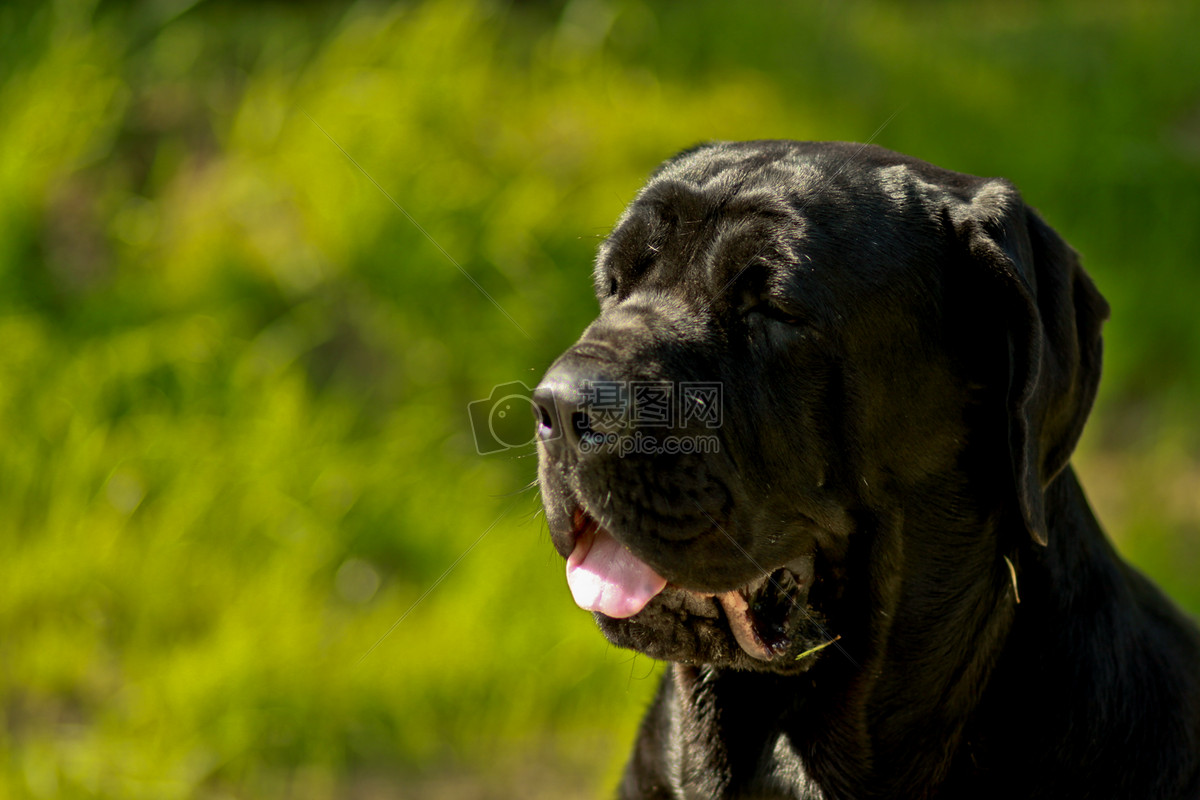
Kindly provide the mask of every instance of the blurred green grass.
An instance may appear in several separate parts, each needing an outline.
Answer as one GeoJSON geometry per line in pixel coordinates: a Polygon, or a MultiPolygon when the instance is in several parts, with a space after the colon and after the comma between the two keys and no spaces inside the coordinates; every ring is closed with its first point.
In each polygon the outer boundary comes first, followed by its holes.
{"type": "Polygon", "coordinates": [[[477,456],[466,407],[511,380],[531,384],[594,314],[588,269],[595,245],[648,172],[668,154],[707,138],[868,139],[967,172],[1008,176],[1079,251],[1113,306],[1100,402],[1077,462],[1100,513],[1124,551],[1194,611],[1200,610],[1200,431],[1194,407],[1200,392],[1200,59],[1193,42],[1200,12],[1193,2],[861,2],[783,5],[579,0],[568,3],[99,3],[65,0],[0,9],[0,700],[0,796],[73,798],[600,797],[613,783],[657,668],[609,647],[571,604],[537,510],[530,450],[477,456]],[[515,326],[456,268],[450,257],[514,319],[515,326]]]}

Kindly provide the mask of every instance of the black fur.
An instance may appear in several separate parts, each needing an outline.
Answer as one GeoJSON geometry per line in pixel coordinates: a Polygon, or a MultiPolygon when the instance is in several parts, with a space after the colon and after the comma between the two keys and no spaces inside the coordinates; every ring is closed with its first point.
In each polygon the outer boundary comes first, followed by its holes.
{"type": "MultiPolygon", "coordinates": [[[[1068,462],[1091,406],[1100,376],[1101,326],[1109,310],[1069,247],[1001,179],[976,179],[872,146],[764,141],[701,145],[662,165],[624,214],[596,258],[600,316],[553,366],[537,391],[543,412],[540,479],[552,540],[563,557],[571,553],[582,513],[669,580],[668,588],[632,619],[596,618],[611,641],[674,662],[644,723],[620,792],[624,798],[1200,798],[1200,633],[1153,585],[1118,558],[1095,520],[1068,462]],[[554,414],[578,406],[581,387],[594,381],[714,381],[724,388],[721,425],[713,430],[678,421],[668,431],[618,427],[616,437],[717,435],[718,453],[583,453],[554,414]],[[784,632],[785,653],[766,661],[740,648],[720,607],[706,595],[741,587],[798,559],[811,559],[813,577],[793,610],[762,599],[784,632]],[[837,636],[838,642],[802,659],[795,657],[837,636]]],[[[585,436],[600,422],[574,415],[585,436]]]]}

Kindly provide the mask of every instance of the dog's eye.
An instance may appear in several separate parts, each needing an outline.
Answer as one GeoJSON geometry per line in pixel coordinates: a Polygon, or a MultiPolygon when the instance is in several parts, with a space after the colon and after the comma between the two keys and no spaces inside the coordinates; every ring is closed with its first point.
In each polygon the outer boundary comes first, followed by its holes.
{"type": "Polygon", "coordinates": [[[764,302],[753,306],[745,311],[745,316],[748,318],[754,315],[760,316],[764,318],[790,325],[799,325],[802,321],[800,316],[790,311],[768,302],[764,302]]]}

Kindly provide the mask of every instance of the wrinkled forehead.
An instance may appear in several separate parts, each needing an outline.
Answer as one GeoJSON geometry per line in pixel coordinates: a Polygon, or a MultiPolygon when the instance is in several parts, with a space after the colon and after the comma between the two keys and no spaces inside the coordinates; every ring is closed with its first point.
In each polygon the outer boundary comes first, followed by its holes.
{"type": "Polygon", "coordinates": [[[736,292],[740,280],[813,300],[836,313],[842,304],[871,304],[882,292],[895,304],[905,294],[928,292],[937,274],[929,265],[945,257],[947,238],[939,207],[938,187],[925,182],[902,165],[844,167],[834,171],[813,163],[775,160],[749,164],[728,157],[688,169],[666,168],[641,191],[601,248],[597,260],[597,289],[602,292],[610,280],[643,282],[659,290],[687,288],[693,294],[736,292]]]}
{"type": "Polygon", "coordinates": [[[750,259],[759,254],[765,257],[786,255],[782,251],[795,249],[805,238],[807,223],[799,195],[780,186],[740,185],[732,188],[672,179],[660,179],[644,189],[627,210],[601,248],[598,258],[598,266],[615,270],[623,277],[639,275],[652,263],[683,262],[695,269],[716,266],[710,261],[719,256],[718,262],[739,256],[750,259]]]}

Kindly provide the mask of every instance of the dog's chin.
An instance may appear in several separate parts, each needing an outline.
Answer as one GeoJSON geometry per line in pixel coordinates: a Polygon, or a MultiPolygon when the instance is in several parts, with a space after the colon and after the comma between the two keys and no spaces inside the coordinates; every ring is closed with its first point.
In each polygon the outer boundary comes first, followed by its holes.
{"type": "Polygon", "coordinates": [[[724,593],[704,594],[669,585],[635,615],[619,620],[595,611],[594,616],[602,633],[615,645],[641,652],[655,659],[691,665],[706,664],[744,670],[768,671],[792,674],[805,671],[821,657],[821,650],[834,639],[821,615],[807,603],[813,577],[812,558],[803,558],[784,566],[746,586],[724,593]]]}

